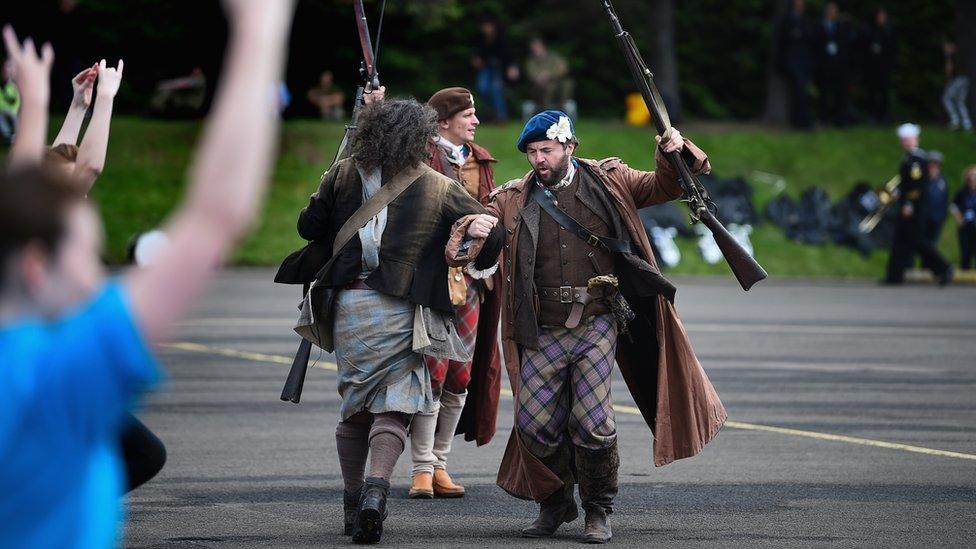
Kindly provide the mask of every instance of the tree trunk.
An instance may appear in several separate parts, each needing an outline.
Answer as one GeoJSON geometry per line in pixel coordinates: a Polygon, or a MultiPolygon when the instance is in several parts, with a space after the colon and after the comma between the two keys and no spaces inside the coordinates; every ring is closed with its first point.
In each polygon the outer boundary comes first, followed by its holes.
{"type": "Polygon", "coordinates": [[[682,107],[678,85],[678,68],[674,35],[675,21],[675,0],[651,0],[649,4],[651,9],[651,26],[650,33],[652,38],[651,45],[650,69],[654,74],[656,83],[664,101],[673,123],[680,122],[682,115],[682,107]]]}
{"type": "Polygon", "coordinates": [[[959,73],[968,76],[970,83],[970,91],[968,99],[968,104],[971,117],[976,111],[976,92],[973,91],[976,86],[976,35],[973,31],[976,26],[976,3],[971,0],[955,0],[955,27],[956,43],[958,48],[957,59],[957,69],[959,73]]]}
{"type": "Polygon", "coordinates": [[[766,124],[787,125],[789,120],[789,97],[787,84],[776,70],[775,61],[777,43],[776,36],[779,21],[787,12],[787,1],[777,1],[773,16],[773,34],[770,39],[767,58],[766,79],[766,98],[763,119],[766,124]]]}

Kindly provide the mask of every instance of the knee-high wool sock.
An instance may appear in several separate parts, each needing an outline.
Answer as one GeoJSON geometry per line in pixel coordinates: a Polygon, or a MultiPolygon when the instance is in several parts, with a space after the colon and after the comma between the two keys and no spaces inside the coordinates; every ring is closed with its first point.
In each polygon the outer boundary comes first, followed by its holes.
{"type": "Polygon", "coordinates": [[[391,412],[376,415],[369,436],[370,464],[369,477],[378,477],[389,481],[397,461],[404,450],[406,441],[407,433],[405,417],[402,413],[391,412]]]}
{"type": "Polygon", "coordinates": [[[369,447],[369,435],[371,427],[368,422],[344,421],[339,423],[336,430],[336,444],[345,490],[353,494],[358,494],[364,484],[364,475],[369,447]]]}

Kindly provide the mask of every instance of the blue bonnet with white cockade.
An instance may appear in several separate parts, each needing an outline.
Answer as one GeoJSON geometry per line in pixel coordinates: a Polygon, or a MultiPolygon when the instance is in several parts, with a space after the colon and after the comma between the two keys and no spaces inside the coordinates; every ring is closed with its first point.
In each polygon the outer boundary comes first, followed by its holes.
{"type": "Polygon", "coordinates": [[[517,142],[517,149],[524,153],[528,144],[534,142],[554,139],[562,143],[570,141],[575,135],[575,129],[572,121],[566,113],[558,110],[547,110],[537,114],[528,120],[517,142]]]}

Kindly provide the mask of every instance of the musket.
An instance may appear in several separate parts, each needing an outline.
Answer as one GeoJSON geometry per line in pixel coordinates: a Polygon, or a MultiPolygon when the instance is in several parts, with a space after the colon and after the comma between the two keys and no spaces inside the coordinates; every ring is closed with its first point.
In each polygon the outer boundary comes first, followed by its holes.
{"type": "Polygon", "coordinates": [[[900,193],[900,175],[896,175],[886,183],[884,187],[877,192],[880,203],[875,210],[863,219],[859,224],[859,229],[861,233],[866,234],[874,230],[883,218],[885,213],[892,203],[896,202],[900,193]]]}
{"type": "MultiPolygon", "coordinates": [[[[386,0],[381,5],[375,50],[371,38],[362,0],[354,0],[353,4],[362,56],[359,72],[361,83],[357,88],[351,121],[345,127],[343,137],[336,152],[332,166],[346,156],[348,143],[355,131],[357,119],[364,102],[365,89],[368,84],[371,91],[380,88],[379,76],[376,63],[377,59],[386,0]]],[[[311,343],[303,338],[297,351],[279,399],[299,404],[307,371],[311,350],[311,343]]],[[[303,285],[303,299],[309,290],[309,283],[303,285]]]]}
{"type": "Polygon", "coordinates": [[[351,122],[345,126],[344,134],[333,161],[333,165],[345,156],[348,143],[355,131],[359,112],[364,104],[364,95],[367,84],[372,91],[380,88],[380,82],[376,64],[382,28],[386,0],[382,2],[379,22],[377,31],[376,50],[373,46],[362,0],[354,0],[353,5],[362,55],[362,59],[359,70],[360,83],[356,91],[351,122]]]}
{"type": "MultiPolygon", "coordinates": [[[[724,226],[717,220],[712,211],[715,207],[704,187],[692,172],[679,152],[673,151],[664,155],[678,173],[678,179],[684,194],[682,201],[688,205],[692,223],[700,222],[711,231],[718,246],[742,288],[747,291],[756,283],[766,278],[767,273],[732,236],[724,226]]],[[[626,59],[634,80],[652,116],[658,135],[663,135],[671,126],[669,116],[654,80],[654,76],[643,61],[631,35],[623,29],[610,0],[602,0],[620,47],[626,59]]]]}

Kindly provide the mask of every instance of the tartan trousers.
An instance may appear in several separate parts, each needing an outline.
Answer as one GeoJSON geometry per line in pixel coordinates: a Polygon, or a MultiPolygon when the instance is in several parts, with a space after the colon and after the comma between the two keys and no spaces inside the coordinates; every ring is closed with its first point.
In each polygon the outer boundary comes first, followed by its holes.
{"type": "Polygon", "coordinates": [[[612,314],[590,316],[575,328],[553,327],[540,327],[539,350],[522,348],[517,421],[524,445],[537,457],[546,457],[552,454],[564,443],[567,432],[574,446],[596,450],[613,446],[616,438],[614,413],[611,398],[611,375],[616,347],[617,333],[616,323],[612,314]]]}
{"type": "MultiPolygon", "coordinates": [[[[459,362],[423,356],[430,374],[433,393],[438,400],[443,389],[454,394],[464,394],[471,380],[472,368],[472,362],[459,362]]],[[[473,356],[477,337],[481,297],[480,290],[481,284],[465,273],[467,284],[467,294],[465,303],[455,308],[456,318],[456,326],[458,334],[469,353],[473,356]]]]}

